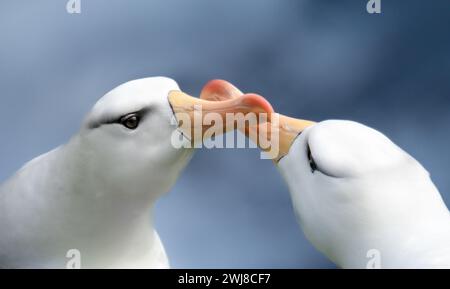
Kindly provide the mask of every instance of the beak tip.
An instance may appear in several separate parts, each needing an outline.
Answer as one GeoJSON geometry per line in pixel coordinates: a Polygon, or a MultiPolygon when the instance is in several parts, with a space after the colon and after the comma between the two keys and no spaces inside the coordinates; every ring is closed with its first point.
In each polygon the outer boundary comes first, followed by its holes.
{"type": "Polygon", "coordinates": [[[204,86],[200,94],[200,98],[207,100],[219,101],[231,99],[241,96],[243,93],[233,85],[227,81],[219,79],[215,79],[207,82],[204,86]]]}
{"type": "Polygon", "coordinates": [[[242,102],[251,107],[256,107],[269,114],[274,113],[274,110],[270,103],[263,97],[260,95],[252,93],[250,93],[242,96],[243,98],[242,102]]]}

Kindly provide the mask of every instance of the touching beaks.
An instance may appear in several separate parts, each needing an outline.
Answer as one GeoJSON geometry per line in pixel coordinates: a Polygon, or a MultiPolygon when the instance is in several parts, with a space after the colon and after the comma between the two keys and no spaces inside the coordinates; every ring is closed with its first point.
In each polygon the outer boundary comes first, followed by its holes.
{"type": "MultiPolygon", "coordinates": [[[[190,139],[192,144],[197,144],[203,141],[204,135],[207,130],[213,126],[216,133],[225,133],[236,128],[236,118],[230,118],[228,114],[235,115],[239,113],[245,116],[250,113],[254,113],[257,116],[262,113],[269,115],[274,112],[270,103],[261,96],[254,94],[242,94],[231,97],[223,97],[225,92],[220,90],[220,86],[213,89],[219,93],[213,98],[213,91],[211,91],[211,98],[207,99],[198,98],[190,96],[180,91],[171,91],[168,96],[168,99],[178,123],[178,127],[186,137],[190,139]]],[[[204,91],[209,89],[207,84],[203,90],[204,91]]]]}
{"type": "MultiPolygon", "coordinates": [[[[245,127],[243,132],[264,151],[269,154],[269,156],[274,162],[278,162],[284,155],[288,154],[290,147],[295,139],[303,130],[312,125],[316,122],[300,119],[292,118],[276,113],[272,111],[273,116],[269,117],[268,122],[259,122],[256,126],[245,127]],[[262,146],[260,135],[270,138],[269,141],[272,145],[278,145],[278,149],[273,149],[273,147],[262,146]],[[275,141],[274,137],[278,137],[277,141],[275,141]]],[[[224,80],[212,80],[206,84],[201,93],[200,98],[204,100],[224,102],[223,101],[234,99],[238,99],[244,95],[240,90],[230,83],[224,80]]]]}

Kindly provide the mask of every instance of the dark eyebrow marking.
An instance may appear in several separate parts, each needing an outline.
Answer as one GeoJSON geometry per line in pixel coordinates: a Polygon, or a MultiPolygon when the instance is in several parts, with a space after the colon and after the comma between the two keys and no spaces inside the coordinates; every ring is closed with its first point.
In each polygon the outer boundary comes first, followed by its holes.
{"type": "Polygon", "coordinates": [[[106,115],[99,119],[93,121],[88,124],[88,128],[90,129],[94,129],[99,127],[103,125],[113,124],[120,123],[121,119],[126,116],[130,115],[135,114],[140,118],[138,119],[143,119],[152,109],[153,108],[149,106],[137,111],[127,113],[119,116],[107,115],[106,115]]]}

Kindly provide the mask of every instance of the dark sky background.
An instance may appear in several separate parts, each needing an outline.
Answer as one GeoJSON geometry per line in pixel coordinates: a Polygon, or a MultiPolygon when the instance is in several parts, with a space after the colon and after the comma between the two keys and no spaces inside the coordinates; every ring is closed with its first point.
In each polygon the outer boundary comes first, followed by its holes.
{"type": "MultiPolygon", "coordinates": [[[[327,0],[216,0],[81,0],[82,14],[76,15],[65,13],[66,0],[3,0],[0,4],[0,119],[2,130],[0,141],[0,180],[4,180],[30,159],[63,143],[78,130],[82,119],[99,97],[117,85],[136,78],[160,75],[174,78],[184,91],[196,96],[208,79],[225,78],[245,91],[263,94],[279,113],[318,121],[332,118],[356,120],[380,130],[417,159],[429,170],[446,203],[450,205],[450,153],[450,1],[382,0],[382,15],[370,15],[365,11],[366,0],[343,1],[327,0]]],[[[172,191],[157,203],[156,222],[173,267],[196,267],[325,268],[334,266],[308,243],[296,223],[286,186],[271,161],[260,160],[257,149],[198,150],[172,191]]]]}

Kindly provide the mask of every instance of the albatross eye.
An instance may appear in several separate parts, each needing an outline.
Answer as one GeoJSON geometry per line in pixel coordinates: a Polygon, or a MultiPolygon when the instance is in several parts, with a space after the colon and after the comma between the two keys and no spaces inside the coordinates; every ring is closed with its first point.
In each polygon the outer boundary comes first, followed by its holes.
{"type": "Polygon", "coordinates": [[[312,174],[313,173],[317,170],[317,166],[312,156],[310,147],[309,146],[308,144],[307,150],[307,154],[309,165],[311,169],[312,174]]]}
{"type": "Polygon", "coordinates": [[[120,123],[124,126],[129,129],[133,129],[133,130],[137,128],[139,124],[140,119],[139,119],[138,115],[134,114],[131,114],[124,116],[120,119],[120,123]]]}

